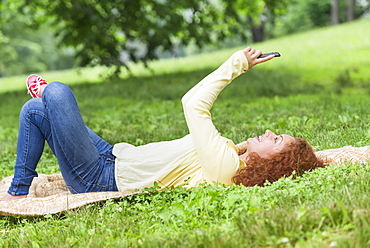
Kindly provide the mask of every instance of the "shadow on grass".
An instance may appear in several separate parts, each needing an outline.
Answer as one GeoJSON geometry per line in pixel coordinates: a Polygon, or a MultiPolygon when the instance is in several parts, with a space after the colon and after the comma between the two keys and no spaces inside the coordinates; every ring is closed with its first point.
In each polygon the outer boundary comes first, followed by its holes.
{"type": "MultiPolygon", "coordinates": [[[[167,100],[175,100],[180,99],[188,90],[214,70],[210,69],[188,72],[180,72],[162,75],[155,75],[148,77],[132,77],[124,79],[106,80],[98,84],[87,84],[73,85],[72,87],[78,97],[86,97],[90,96],[95,97],[105,96],[130,98],[138,100],[151,99],[153,98],[167,100]]],[[[300,79],[300,75],[287,71],[270,70],[257,68],[240,76],[222,92],[221,97],[226,98],[244,98],[252,99],[258,97],[263,97],[286,96],[297,94],[314,94],[322,91],[323,86],[316,84],[309,84],[304,82],[300,79]]]]}
{"type": "MultiPolygon", "coordinates": [[[[72,85],[73,90],[78,94],[89,96],[105,95],[120,96],[136,98],[149,98],[153,97],[171,100],[179,98],[186,93],[189,89],[214,70],[214,68],[210,68],[191,72],[178,72],[174,73],[141,77],[131,77],[123,79],[117,79],[111,80],[107,79],[103,80],[99,83],[92,84],[87,82],[82,84],[72,85]]],[[[261,97],[286,96],[299,93],[304,94],[310,94],[315,93],[321,90],[322,86],[309,84],[300,81],[300,74],[284,70],[272,70],[261,68],[254,68],[254,69],[238,77],[225,91],[229,92],[224,94],[233,97],[261,97]]],[[[23,93],[27,90],[19,91],[1,94],[0,95],[3,100],[8,97],[21,97],[27,100],[27,95],[23,93]]],[[[58,80],[63,82],[63,78],[58,80]]]]}

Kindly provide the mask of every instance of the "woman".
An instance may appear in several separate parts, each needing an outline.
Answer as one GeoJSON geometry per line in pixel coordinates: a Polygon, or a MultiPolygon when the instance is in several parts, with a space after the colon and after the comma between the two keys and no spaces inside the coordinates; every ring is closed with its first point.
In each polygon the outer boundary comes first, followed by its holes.
{"type": "Polygon", "coordinates": [[[221,136],[212,122],[210,110],[219,93],[235,78],[258,64],[271,60],[273,56],[258,58],[263,52],[248,47],[234,54],[215,71],[206,77],[185,94],[182,100],[186,122],[189,129],[189,135],[177,140],[152,143],[142,146],[136,147],[126,143],[120,143],[113,146],[109,144],[84,125],[73,93],[66,85],[56,82],[48,84],[40,77],[32,74],[27,81],[28,90],[34,98],[27,102],[21,110],[16,163],[14,177],[8,192],[1,200],[12,200],[26,197],[33,178],[38,175],[35,169],[43,151],[45,139],[57,158],[61,172],[68,188],[73,193],[78,193],[102,191],[131,191],[151,186],[156,182],[162,187],[177,186],[194,187],[202,183],[220,182],[228,185],[234,183],[248,185],[262,185],[265,180],[273,181],[285,175],[289,175],[295,170],[307,170],[323,166],[316,158],[310,146],[303,140],[286,135],[277,135],[268,130],[261,136],[249,139],[236,147],[232,141],[221,136]],[[252,179],[254,175],[259,175],[259,180],[252,179]],[[268,166],[255,166],[261,162],[268,166]]]}

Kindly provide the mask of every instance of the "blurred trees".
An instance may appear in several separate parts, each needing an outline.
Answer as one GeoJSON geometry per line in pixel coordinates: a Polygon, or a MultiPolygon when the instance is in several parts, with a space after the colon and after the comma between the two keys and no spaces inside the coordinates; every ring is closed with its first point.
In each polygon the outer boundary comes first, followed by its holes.
{"type": "MultiPolygon", "coordinates": [[[[151,60],[166,56],[182,56],[182,48],[193,44],[200,48],[211,44],[218,45],[230,39],[246,42],[248,40],[261,41],[267,38],[330,24],[331,1],[339,1],[341,6],[347,2],[352,2],[355,19],[368,7],[370,0],[362,0],[360,9],[359,1],[345,0],[308,0],[304,1],[282,0],[128,0],[0,0],[1,21],[0,38],[0,74],[7,75],[72,67],[74,63],[71,58],[73,54],[79,66],[91,66],[100,65],[115,68],[114,72],[118,74],[122,66],[126,66],[129,61],[146,63],[151,60]]],[[[339,12],[339,19],[343,20],[343,13],[339,12]]]]}
{"type": "Polygon", "coordinates": [[[304,1],[292,1],[287,10],[284,16],[276,19],[273,26],[269,31],[271,36],[279,36],[288,34],[307,30],[316,27],[320,27],[330,25],[335,25],[356,19],[369,12],[370,4],[370,0],[306,0],[304,1]]]}
{"type": "Polygon", "coordinates": [[[331,23],[332,25],[336,25],[344,21],[348,21],[348,22],[352,21],[360,16],[364,13],[369,10],[370,6],[370,5],[369,1],[361,0],[347,0],[343,1],[337,0],[331,0],[331,23]]]}
{"type": "Polygon", "coordinates": [[[39,71],[50,70],[64,69],[73,67],[74,63],[73,51],[69,49],[58,49],[57,43],[55,39],[50,25],[46,22],[39,26],[34,25],[32,18],[25,14],[19,13],[18,6],[10,1],[0,1],[0,58],[0,76],[14,75],[24,73],[30,73],[39,71]]]}
{"type": "MultiPolygon", "coordinates": [[[[44,15],[53,18],[53,26],[60,43],[74,48],[76,52],[76,57],[81,66],[89,66],[101,65],[114,68],[117,75],[123,66],[127,66],[127,61],[140,62],[146,62],[155,59],[168,52],[175,55],[180,47],[187,46],[191,41],[199,47],[219,43],[231,36],[245,40],[247,36],[248,17],[257,20],[259,15],[263,12],[266,6],[272,11],[285,8],[289,0],[276,1],[266,0],[187,0],[180,1],[164,0],[60,0],[51,1],[43,0],[25,0],[25,4],[21,8],[23,12],[36,12],[40,9],[44,11],[44,15]]],[[[40,23],[46,20],[36,15],[33,22],[40,23]]]]}

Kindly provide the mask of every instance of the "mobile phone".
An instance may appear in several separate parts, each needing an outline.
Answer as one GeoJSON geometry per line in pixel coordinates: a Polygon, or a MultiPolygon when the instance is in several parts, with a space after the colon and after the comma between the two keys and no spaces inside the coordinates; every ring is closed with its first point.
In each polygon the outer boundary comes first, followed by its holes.
{"type": "Polygon", "coordinates": [[[274,57],[280,57],[281,56],[280,53],[276,52],[272,52],[268,53],[262,54],[257,58],[263,58],[267,57],[271,55],[274,55],[274,57]]]}

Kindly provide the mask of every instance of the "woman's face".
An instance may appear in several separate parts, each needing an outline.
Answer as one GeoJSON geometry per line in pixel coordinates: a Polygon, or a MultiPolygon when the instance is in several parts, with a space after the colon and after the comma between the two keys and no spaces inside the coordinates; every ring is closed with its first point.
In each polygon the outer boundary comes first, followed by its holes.
{"type": "Polygon", "coordinates": [[[294,142],[295,141],[294,137],[285,134],[277,135],[271,131],[266,129],[265,134],[264,134],[260,136],[252,138],[247,139],[247,156],[252,153],[256,153],[262,158],[268,158],[273,155],[281,151],[287,146],[294,142]]]}

